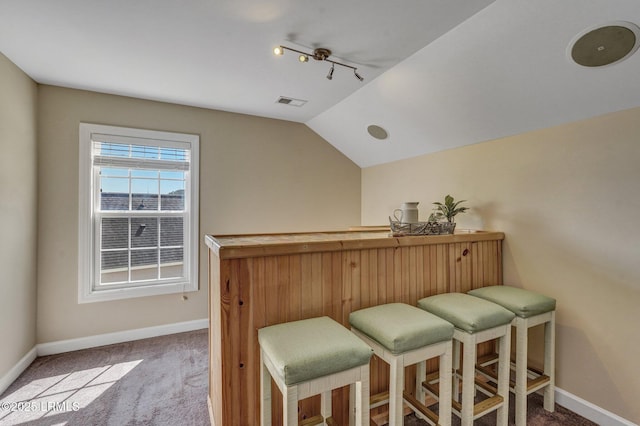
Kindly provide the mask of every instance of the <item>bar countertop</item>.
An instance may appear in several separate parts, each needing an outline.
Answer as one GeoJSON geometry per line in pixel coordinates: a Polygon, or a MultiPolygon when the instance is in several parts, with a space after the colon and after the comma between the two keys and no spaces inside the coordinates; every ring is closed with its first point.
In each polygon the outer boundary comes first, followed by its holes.
{"type": "Polygon", "coordinates": [[[403,236],[399,237],[392,236],[388,228],[376,227],[354,230],[314,232],[270,234],[223,235],[217,236],[205,235],[205,244],[221,259],[242,258],[249,257],[319,252],[345,250],[355,250],[371,248],[387,248],[449,243],[500,240],[504,240],[504,233],[500,232],[473,230],[457,230],[454,234],[448,235],[403,236]]]}

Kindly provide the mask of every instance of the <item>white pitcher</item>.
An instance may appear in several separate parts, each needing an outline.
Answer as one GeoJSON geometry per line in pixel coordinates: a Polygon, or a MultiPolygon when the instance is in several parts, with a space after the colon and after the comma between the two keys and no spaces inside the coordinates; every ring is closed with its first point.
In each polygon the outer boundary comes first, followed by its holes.
{"type": "Polygon", "coordinates": [[[420,202],[404,202],[400,209],[394,209],[394,218],[400,222],[405,223],[418,223],[418,210],[417,206],[420,202]]]}

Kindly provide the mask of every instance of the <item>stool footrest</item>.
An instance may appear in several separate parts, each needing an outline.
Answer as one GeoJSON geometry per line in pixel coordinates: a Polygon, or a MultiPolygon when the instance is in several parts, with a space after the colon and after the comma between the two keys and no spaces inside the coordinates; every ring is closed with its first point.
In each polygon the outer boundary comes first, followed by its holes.
{"type": "Polygon", "coordinates": [[[550,379],[547,375],[542,375],[534,379],[529,379],[527,382],[527,394],[534,392],[543,387],[548,385],[550,383],[550,379]]]}
{"type": "Polygon", "coordinates": [[[424,381],[423,383],[422,381],[422,387],[435,397],[438,398],[439,396],[439,385],[435,383],[432,383],[428,381],[424,381]]]}
{"type": "MultiPolygon", "coordinates": [[[[496,409],[504,402],[504,398],[500,395],[497,395],[497,389],[481,381],[475,380],[476,385],[484,388],[489,391],[490,390],[494,395],[474,405],[473,415],[474,419],[492,410],[496,409]]],[[[439,393],[439,385],[434,383],[430,383],[427,381],[423,381],[422,385],[428,392],[438,397],[439,393]]],[[[462,409],[462,404],[456,400],[452,400],[452,407],[457,413],[459,416],[462,409]]]]}
{"type": "Polygon", "coordinates": [[[436,372],[428,373],[426,377],[426,382],[433,383],[437,382],[439,379],[439,373],[438,371],[434,371],[436,372]]]}
{"type": "MultiPolygon", "coordinates": [[[[432,373],[427,376],[426,380],[422,384],[423,388],[433,395],[437,397],[438,395],[439,389],[436,384],[438,381],[438,377],[437,373],[432,373]]],[[[497,395],[497,388],[484,381],[480,380],[476,376],[475,381],[475,385],[491,395],[487,395],[490,396],[497,395]]],[[[494,380],[495,375],[489,379],[494,380]]]]}
{"type": "MultiPolygon", "coordinates": [[[[477,365],[485,366],[499,362],[498,361],[498,354],[494,352],[479,356],[478,355],[477,362],[476,360],[477,365]]],[[[514,359],[511,359],[511,362],[514,362],[514,359]]]]}
{"type": "MultiPolygon", "coordinates": [[[[418,411],[436,425],[439,417],[432,411],[428,409],[425,405],[421,403],[412,395],[403,391],[404,407],[404,417],[412,412],[418,411]]],[[[371,396],[370,399],[370,409],[376,408],[385,405],[389,403],[389,391],[385,391],[371,396]]],[[[384,412],[379,415],[371,417],[371,422],[377,424],[388,424],[388,412],[384,412]]],[[[434,399],[433,404],[438,403],[434,399]]]]}
{"type": "Polygon", "coordinates": [[[321,415],[317,415],[300,421],[299,426],[313,426],[321,424],[324,422],[324,419],[321,415]]]}
{"type": "MultiPolygon", "coordinates": [[[[484,367],[496,363],[498,360],[498,354],[494,353],[491,353],[478,357],[477,364],[484,367]]],[[[538,368],[528,365],[527,368],[528,373],[538,376],[544,376],[544,371],[538,368]]],[[[511,357],[511,370],[515,369],[515,359],[511,357]]]]}
{"type": "Polygon", "coordinates": [[[370,400],[370,409],[376,408],[382,405],[384,405],[388,403],[389,397],[389,393],[390,392],[386,391],[373,395],[371,395],[370,400]]]}
{"type": "Polygon", "coordinates": [[[474,405],[474,418],[488,412],[498,408],[504,403],[504,398],[498,394],[494,396],[486,399],[474,405]]]}
{"type": "Polygon", "coordinates": [[[497,388],[486,382],[480,380],[476,380],[475,382],[476,386],[480,388],[491,395],[497,395],[497,388]]]}
{"type": "MultiPolygon", "coordinates": [[[[549,376],[542,374],[537,377],[532,379],[527,379],[527,394],[534,392],[550,383],[550,379],[549,376]]],[[[497,381],[497,375],[491,368],[477,364],[476,369],[478,372],[492,380],[497,381]]],[[[515,393],[515,381],[510,379],[510,390],[515,393]]]]}
{"type": "Polygon", "coordinates": [[[428,419],[435,424],[438,424],[439,416],[429,409],[421,402],[417,400],[414,396],[406,392],[403,392],[403,398],[413,409],[418,411],[424,416],[428,419]]]}

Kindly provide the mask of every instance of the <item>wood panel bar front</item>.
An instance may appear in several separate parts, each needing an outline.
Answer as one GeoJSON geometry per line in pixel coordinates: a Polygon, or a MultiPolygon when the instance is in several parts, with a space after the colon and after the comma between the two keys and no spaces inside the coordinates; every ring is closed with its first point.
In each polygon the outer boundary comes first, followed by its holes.
{"type": "MultiPolygon", "coordinates": [[[[209,250],[209,330],[210,343],[209,404],[212,424],[216,426],[237,425],[258,425],[260,420],[259,353],[257,330],[267,325],[326,315],[348,327],[348,315],[357,309],[393,302],[403,302],[414,306],[421,297],[448,292],[462,292],[487,285],[502,284],[502,247],[503,233],[478,231],[445,236],[389,237],[387,232],[356,231],[352,232],[205,237],[209,250]]],[[[387,364],[373,357],[371,372],[371,393],[375,394],[387,390],[389,377],[387,364]]],[[[348,387],[332,392],[334,417],[338,424],[348,424],[348,387]]],[[[300,402],[299,420],[320,414],[319,398],[313,397],[300,402]]],[[[282,406],[278,389],[272,385],[273,423],[281,424],[282,406]]],[[[405,387],[412,389],[416,368],[408,368],[405,387]]]]}

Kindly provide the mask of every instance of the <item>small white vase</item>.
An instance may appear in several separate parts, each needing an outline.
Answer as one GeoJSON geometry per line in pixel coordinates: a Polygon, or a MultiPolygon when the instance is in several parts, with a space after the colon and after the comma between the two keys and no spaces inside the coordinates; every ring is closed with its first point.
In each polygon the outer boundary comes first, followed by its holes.
{"type": "Polygon", "coordinates": [[[399,222],[406,223],[417,223],[418,221],[419,212],[417,206],[420,202],[404,202],[400,209],[394,209],[394,216],[399,222]]]}

